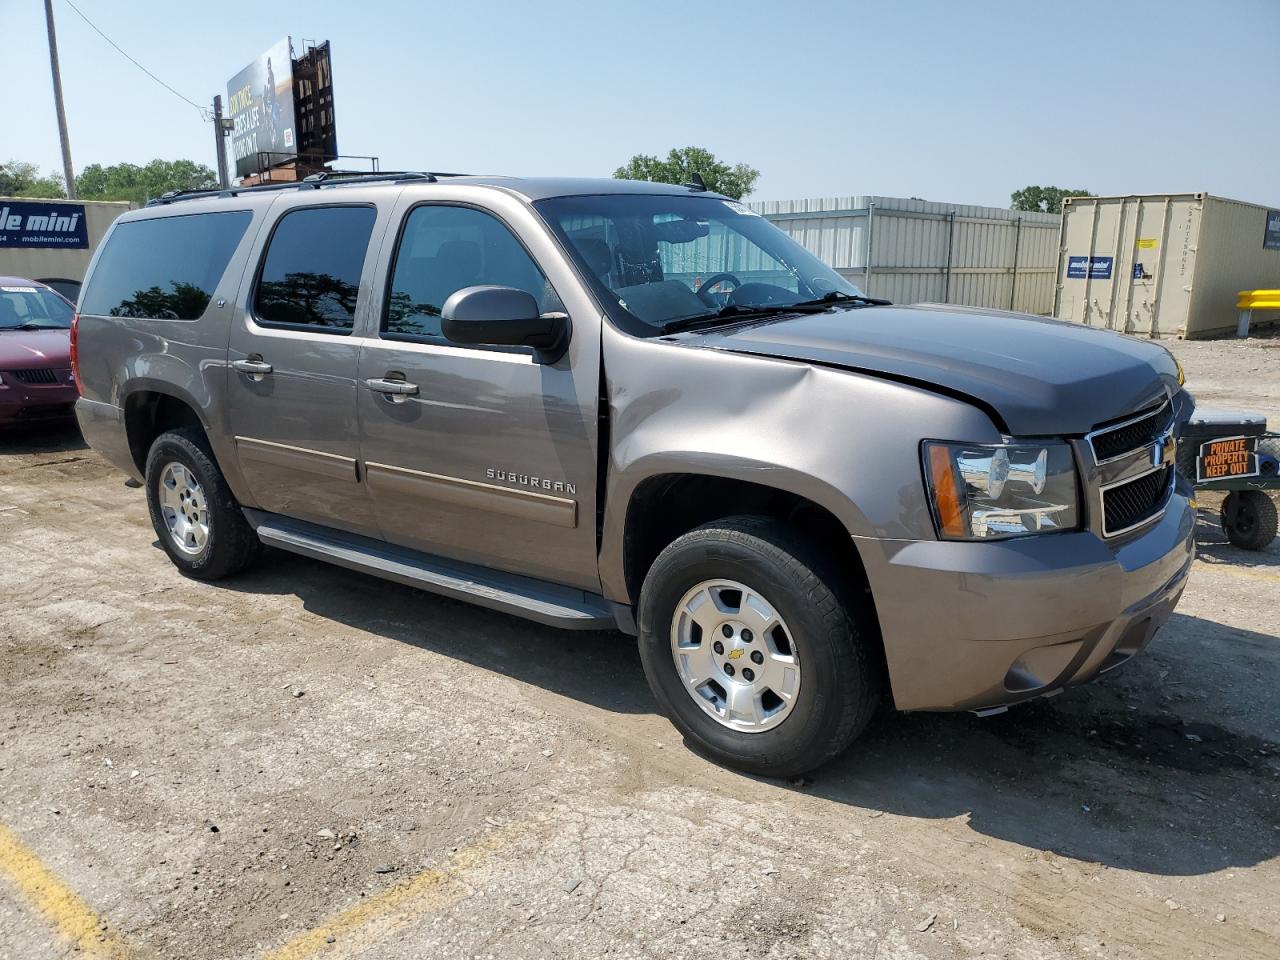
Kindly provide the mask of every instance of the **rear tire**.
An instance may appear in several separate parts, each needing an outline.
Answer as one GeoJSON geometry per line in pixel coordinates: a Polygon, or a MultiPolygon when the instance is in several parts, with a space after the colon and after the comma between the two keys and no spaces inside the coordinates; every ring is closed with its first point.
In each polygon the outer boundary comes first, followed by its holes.
{"type": "Polygon", "coordinates": [[[255,561],[261,551],[261,542],[244,517],[210,451],[203,433],[193,428],[180,428],[162,434],[152,443],[145,470],[148,506],[155,531],[162,547],[179,570],[196,580],[216,580],[239,573],[255,561]]]}
{"type": "Polygon", "coordinates": [[[1271,543],[1277,534],[1278,521],[1276,504],[1265,492],[1255,490],[1231,491],[1224,500],[1220,515],[1221,524],[1229,540],[1234,546],[1248,550],[1261,550],[1271,543]]]}
{"type": "Polygon", "coordinates": [[[663,712],[693,745],[722,764],[750,773],[783,778],[805,774],[841,753],[866,727],[881,697],[881,677],[874,651],[875,627],[869,611],[844,600],[835,575],[825,573],[825,563],[780,522],[760,517],[737,517],[712,522],[677,539],[658,556],[644,581],[639,604],[639,648],[646,675],[663,712]]]}

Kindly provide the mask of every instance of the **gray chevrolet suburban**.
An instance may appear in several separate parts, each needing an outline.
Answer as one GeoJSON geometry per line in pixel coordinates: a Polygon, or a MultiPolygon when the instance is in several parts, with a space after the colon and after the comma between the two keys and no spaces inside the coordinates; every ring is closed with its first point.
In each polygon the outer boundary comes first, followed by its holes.
{"type": "Polygon", "coordinates": [[[617,629],[637,635],[644,669],[660,707],[692,744],[719,761],[755,773],[796,776],[826,761],[855,739],[883,699],[904,711],[992,711],[1090,679],[1138,654],[1170,615],[1189,575],[1194,550],[1192,502],[1174,467],[1176,433],[1194,407],[1173,357],[1157,344],[1032,316],[932,305],[901,307],[871,298],[747,207],[695,185],[406,173],[168,196],[117,220],[93,258],[72,336],[80,425],[92,447],[144,486],[159,543],[184,574],[210,580],[244,571],[266,544],[562,628],[617,629]]]}

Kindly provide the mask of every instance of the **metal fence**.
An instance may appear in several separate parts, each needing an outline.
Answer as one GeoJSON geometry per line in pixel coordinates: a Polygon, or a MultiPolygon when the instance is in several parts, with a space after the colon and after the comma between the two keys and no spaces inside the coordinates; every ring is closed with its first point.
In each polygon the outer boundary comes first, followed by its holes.
{"type": "Polygon", "coordinates": [[[748,204],[869,294],[901,303],[924,302],[951,303],[1048,315],[1053,309],[1061,219],[1059,215],[878,196],[756,202],[748,204]]]}

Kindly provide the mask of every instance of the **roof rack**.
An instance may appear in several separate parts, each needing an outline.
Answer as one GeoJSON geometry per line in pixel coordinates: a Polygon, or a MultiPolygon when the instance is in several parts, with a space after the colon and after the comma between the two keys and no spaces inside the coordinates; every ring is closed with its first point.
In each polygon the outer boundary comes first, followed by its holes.
{"type": "Polygon", "coordinates": [[[299,190],[387,182],[416,181],[435,183],[439,178],[468,176],[468,174],[424,171],[390,171],[373,173],[326,171],[310,175],[301,180],[276,183],[259,184],[255,186],[171,191],[148,201],[147,206],[164,205],[187,200],[206,198],[225,198],[248,194],[293,189],[299,190]]]}

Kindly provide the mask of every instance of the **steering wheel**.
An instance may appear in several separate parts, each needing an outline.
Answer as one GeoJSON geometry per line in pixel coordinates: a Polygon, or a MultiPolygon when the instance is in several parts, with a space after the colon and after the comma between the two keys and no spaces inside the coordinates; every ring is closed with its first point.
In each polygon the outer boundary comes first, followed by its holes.
{"type": "Polygon", "coordinates": [[[695,292],[697,296],[705,301],[711,288],[722,282],[728,282],[732,283],[735,289],[742,285],[742,281],[732,273],[723,272],[715,274],[702,283],[695,292]]]}

